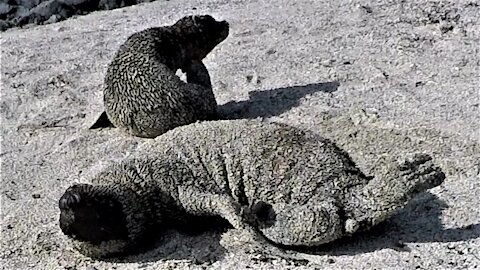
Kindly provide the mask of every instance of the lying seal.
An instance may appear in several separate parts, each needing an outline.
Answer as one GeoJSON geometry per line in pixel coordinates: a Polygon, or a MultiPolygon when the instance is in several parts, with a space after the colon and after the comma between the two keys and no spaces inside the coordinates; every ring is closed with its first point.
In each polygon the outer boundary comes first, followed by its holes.
{"type": "Polygon", "coordinates": [[[219,216],[227,220],[235,229],[248,231],[255,240],[286,246],[316,246],[368,229],[389,217],[416,195],[441,184],[445,177],[441,169],[433,164],[431,157],[425,154],[418,154],[400,164],[385,165],[375,177],[368,177],[361,172],[347,154],[330,141],[314,133],[282,124],[266,123],[255,120],[220,121],[195,123],[177,128],[140,146],[132,155],[108,167],[92,179],[92,184],[76,184],[68,188],[59,201],[60,215],[60,226],[65,235],[70,237],[81,252],[96,257],[125,252],[141,243],[147,230],[161,230],[163,225],[188,224],[190,219],[196,216],[219,216]]]}

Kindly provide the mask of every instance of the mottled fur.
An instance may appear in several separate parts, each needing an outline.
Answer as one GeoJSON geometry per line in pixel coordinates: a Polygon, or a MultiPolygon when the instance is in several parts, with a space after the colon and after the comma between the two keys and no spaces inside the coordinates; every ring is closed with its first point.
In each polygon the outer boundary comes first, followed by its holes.
{"type": "MultiPolygon", "coordinates": [[[[224,21],[217,21],[209,15],[203,16],[186,16],[171,26],[150,28],[133,34],[120,47],[109,66],[105,77],[104,100],[106,114],[113,125],[135,136],[153,138],[173,128],[200,120],[212,119],[216,117],[217,104],[213,93],[209,74],[202,60],[211,50],[228,36],[230,26],[224,21]],[[186,73],[187,82],[182,81],[175,73],[179,69],[186,73]]],[[[105,126],[105,114],[92,127],[105,126]]]]}
{"type": "Polygon", "coordinates": [[[65,234],[78,238],[76,242],[82,252],[94,256],[103,256],[125,251],[127,247],[135,246],[149,228],[160,230],[162,224],[184,222],[190,216],[202,215],[223,217],[236,229],[248,231],[256,241],[264,241],[264,237],[274,243],[289,246],[313,246],[326,243],[361,230],[366,230],[389,217],[415,195],[442,183],[445,177],[441,170],[433,164],[431,158],[424,154],[415,155],[413,159],[399,165],[393,164],[374,177],[367,177],[358,169],[348,155],[330,141],[312,132],[305,131],[282,124],[267,123],[255,120],[234,120],[196,123],[174,129],[155,139],[142,145],[135,153],[121,162],[108,167],[92,179],[92,184],[74,185],[67,190],[60,200],[60,224],[65,234]],[[117,220],[114,226],[76,218],[77,209],[90,201],[89,206],[99,217],[106,215],[117,220]],[[75,226],[87,226],[93,232],[102,228],[110,232],[117,231],[117,235],[110,234],[99,239],[98,234],[84,235],[74,230],[75,226]],[[100,214],[99,209],[111,204],[110,210],[100,214]],[[123,210],[123,219],[111,215],[123,210]]]}

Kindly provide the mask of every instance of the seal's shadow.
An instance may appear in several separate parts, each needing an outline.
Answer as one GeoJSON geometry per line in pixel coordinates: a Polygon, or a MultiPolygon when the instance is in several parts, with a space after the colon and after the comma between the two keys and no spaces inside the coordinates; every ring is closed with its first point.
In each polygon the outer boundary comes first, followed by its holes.
{"type": "Polygon", "coordinates": [[[139,249],[126,256],[120,256],[104,259],[106,261],[120,263],[143,263],[154,262],[164,260],[184,260],[194,264],[206,266],[222,259],[226,255],[227,251],[220,243],[222,233],[228,229],[232,228],[227,221],[219,217],[204,217],[200,216],[188,221],[188,226],[184,225],[172,225],[167,228],[160,228],[156,231],[149,233],[148,238],[148,243],[146,243],[139,249]]]}
{"type": "MultiPolygon", "coordinates": [[[[317,247],[307,248],[289,248],[297,251],[319,256],[324,255],[337,256],[362,254],[384,249],[393,249],[399,252],[410,252],[411,247],[415,248],[415,243],[448,242],[466,241],[480,237],[480,224],[473,224],[458,228],[444,229],[440,218],[442,209],[448,207],[445,203],[427,191],[409,202],[406,207],[390,218],[379,225],[366,232],[358,233],[351,237],[346,237],[328,244],[317,247]]],[[[215,222],[215,226],[209,225],[208,231],[200,232],[186,232],[180,233],[174,229],[166,231],[152,239],[152,245],[144,250],[139,250],[137,254],[110,260],[116,262],[137,262],[144,263],[162,260],[187,260],[195,264],[206,266],[223,259],[228,251],[220,245],[221,233],[232,227],[225,222],[215,222]]]]}
{"type": "MultiPolygon", "coordinates": [[[[242,101],[231,101],[217,107],[218,117],[219,120],[247,119],[251,119],[259,117],[267,117],[279,115],[300,104],[300,99],[308,95],[318,92],[331,93],[337,91],[339,84],[336,80],[332,82],[319,83],[266,90],[253,91],[249,93],[249,99],[242,101]]],[[[94,123],[89,127],[90,129],[105,128],[110,128],[114,127],[108,118],[107,113],[103,112],[96,118],[94,123]]]]}
{"type": "Polygon", "coordinates": [[[249,99],[244,101],[231,101],[218,107],[218,111],[220,119],[248,119],[260,117],[267,117],[279,115],[300,104],[300,99],[308,95],[318,92],[330,93],[335,92],[340,84],[335,81],[334,82],[318,83],[311,84],[300,86],[296,86],[266,90],[254,91],[249,93],[249,99]]]}
{"type": "Polygon", "coordinates": [[[406,207],[393,216],[377,226],[368,231],[356,234],[351,237],[347,237],[315,248],[311,248],[297,249],[300,251],[312,254],[337,256],[362,254],[384,249],[392,249],[402,252],[410,252],[410,247],[414,247],[415,243],[448,242],[466,241],[480,237],[480,224],[472,224],[457,228],[451,228],[445,229],[440,218],[442,209],[449,207],[445,203],[429,192],[420,195],[408,203],[406,207]]]}

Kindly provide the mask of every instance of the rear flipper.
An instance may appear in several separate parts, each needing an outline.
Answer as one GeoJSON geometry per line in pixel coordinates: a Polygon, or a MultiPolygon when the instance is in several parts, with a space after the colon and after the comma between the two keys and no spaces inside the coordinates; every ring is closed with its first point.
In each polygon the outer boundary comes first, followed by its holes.
{"type": "Polygon", "coordinates": [[[425,154],[416,154],[410,159],[405,161],[399,165],[392,166],[379,175],[377,175],[364,187],[357,194],[353,194],[349,201],[348,210],[350,219],[346,221],[346,233],[351,234],[358,230],[365,230],[383,221],[395,213],[395,211],[406,205],[408,201],[418,194],[444,183],[445,175],[440,168],[434,165],[430,156],[425,154]]]}
{"type": "Polygon", "coordinates": [[[89,128],[90,129],[106,128],[110,127],[114,127],[114,126],[109,119],[105,111],[103,111],[98,117],[95,121],[89,128]]]}

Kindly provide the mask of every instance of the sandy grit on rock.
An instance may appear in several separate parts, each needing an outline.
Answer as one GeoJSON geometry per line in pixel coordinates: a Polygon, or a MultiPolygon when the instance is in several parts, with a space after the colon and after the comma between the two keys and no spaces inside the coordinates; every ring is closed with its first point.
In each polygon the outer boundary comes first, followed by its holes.
{"type": "Polygon", "coordinates": [[[220,1],[156,2],[105,12],[98,12],[55,24],[8,30],[1,35],[1,123],[2,127],[1,162],[1,236],[0,265],[5,269],[223,269],[231,268],[282,269],[374,269],[472,269],[480,264],[480,214],[478,206],[480,159],[479,135],[480,121],[478,86],[480,82],[480,9],[478,1],[372,1],[367,6],[365,1],[220,1]],[[58,198],[70,184],[85,181],[112,161],[120,160],[147,140],[128,136],[115,129],[87,130],[88,125],[103,109],[101,88],[107,66],[119,46],[131,34],[151,26],[171,24],[184,15],[204,13],[229,21],[231,28],[230,36],[206,58],[205,63],[210,73],[215,94],[224,118],[238,119],[259,117],[312,130],[335,141],[348,152],[364,172],[374,174],[377,165],[413,152],[428,152],[447,175],[444,184],[419,197],[396,215],[370,232],[310,251],[317,259],[315,263],[295,262],[250,254],[248,245],[240,245],[242,238],[219,229],[194,236],[168,231],[155,247],[136,255],[107,261],[96,261],[81,255],[70,247],[58,226],[58,198]],[[219,242],[232,245],[235,252],[228,252],[219,242]]]}

